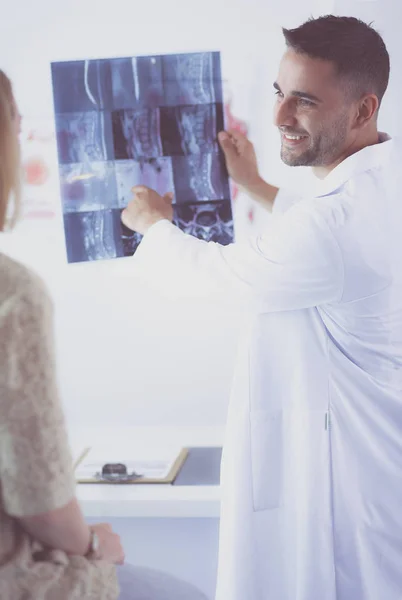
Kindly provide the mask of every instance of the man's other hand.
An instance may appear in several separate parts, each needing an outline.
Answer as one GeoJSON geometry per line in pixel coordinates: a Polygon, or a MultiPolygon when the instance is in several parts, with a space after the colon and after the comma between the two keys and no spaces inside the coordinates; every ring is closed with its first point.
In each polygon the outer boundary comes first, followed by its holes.
{"type": "Polygon", "coordinates": [[[238,131],[230,130],[228,131],[223,131],[218,134],[218,139],[225,156],[226,163],[229,175],[238,185],[246,189],[255,187],[261,179],[259,175],[256,155],[255,150],[253,145],[247,137],[238,131]]]}

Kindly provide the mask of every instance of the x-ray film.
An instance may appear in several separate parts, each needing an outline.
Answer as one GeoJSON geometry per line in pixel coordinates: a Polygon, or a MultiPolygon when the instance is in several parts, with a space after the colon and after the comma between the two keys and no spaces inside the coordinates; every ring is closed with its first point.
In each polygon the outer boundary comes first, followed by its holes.
{"type": "Polygon", "coordinates": [[[228,176],[223,155],[216,136],[224,127],[223,99],[220,54],[216,52],[196,53],[51,63],[61,196],[68,262],[78,262],[108,259],[134,255],[142,236],[127,229],[121,222],[121,213],[132,197],[131,187],[144,184],[160,193],[174,191],[174,221],[184,231],[200,239],[217,242],[225,245],[233,241],[233,219],[228,176]]]}

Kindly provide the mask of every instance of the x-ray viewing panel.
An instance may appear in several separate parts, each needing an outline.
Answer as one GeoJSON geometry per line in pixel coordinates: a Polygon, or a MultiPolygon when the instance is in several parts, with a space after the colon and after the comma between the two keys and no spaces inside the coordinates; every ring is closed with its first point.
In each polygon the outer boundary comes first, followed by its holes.
{"type": "Polygon", "coordinates": [[[234,234],[229,182],[224,158],[217,141],[217,135],[224,127],[224,117],[220,52],[203,52],[195,53],[63,62],[55,62],[51,64],[62,207],[68,262],[77,262],[109,259],[133,255],[141,240],[141,236],[128,230],[120,221],[121,212],[131,199],[131,187],[144,184],[162,194],[168,191],[174,191],[174,221],[182,230],[203,240],[214,241],[225,245],[233,241],[234,234]]]}

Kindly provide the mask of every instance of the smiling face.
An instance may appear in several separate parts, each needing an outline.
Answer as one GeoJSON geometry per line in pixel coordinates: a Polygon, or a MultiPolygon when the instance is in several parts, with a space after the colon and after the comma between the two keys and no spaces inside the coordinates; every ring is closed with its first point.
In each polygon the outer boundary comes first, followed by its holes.
{"type": "Polygon", "coordinates": [[[351,101],[347,102],[345,87],[341,83],[331,62],[313,58],[288,50],[282,59],[277,80],[274,85],[277,96],[274,115],[274,121],[281,134],[281,158],[288,166],[306,166],[327,167],[336,163],[354,141],[352,125],[356,107],[351,101]]]}

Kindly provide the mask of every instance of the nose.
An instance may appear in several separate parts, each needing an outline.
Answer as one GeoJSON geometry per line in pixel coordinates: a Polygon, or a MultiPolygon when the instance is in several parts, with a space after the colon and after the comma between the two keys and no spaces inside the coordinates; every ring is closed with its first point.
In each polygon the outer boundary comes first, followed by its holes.
{"type": "Polygon", "coordinates": [[[297,120],[294,111],[294,106],[292,102],[283,99],[281,102],[277,102],[274,109],[274,125],[277,127],[286,127],[295,128],[297,125],[297,120]]]}

